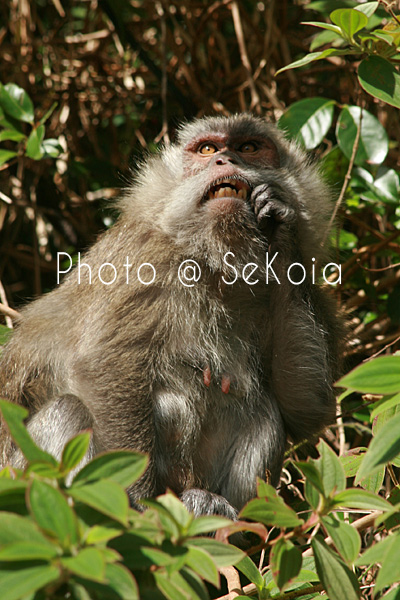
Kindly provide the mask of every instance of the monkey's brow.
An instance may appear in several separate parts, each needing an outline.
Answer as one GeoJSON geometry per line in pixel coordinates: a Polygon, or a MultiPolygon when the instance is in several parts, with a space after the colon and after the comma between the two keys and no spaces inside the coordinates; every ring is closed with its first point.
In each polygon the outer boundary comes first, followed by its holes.
{"type": "Polygon", "coordinates": [[[227,143],[225,142],[229,139],[229,135],[225,133],[216,132],[211,131],[208,133],[203,132],[201,135],[199,135],[193,138],[185,145],[185,149],[191,150],[197,148],[199,144],[211,141],[215,141],[227,143]]]}
{"type": "Polygon", "coordinates": [[[248,141],[258,142],[260,144],[267,144],[270,139],[266,136],[256,135],[241,133],[236,134],[234,133],[225,133],[210,131],[208,134],[204,133],[192,139],[185,145],[185,149],[190,150],[195,150],[202,143],[217,141],[218,142],[222,142],[229,146],[230,145],[239,144],[248,141]]]}

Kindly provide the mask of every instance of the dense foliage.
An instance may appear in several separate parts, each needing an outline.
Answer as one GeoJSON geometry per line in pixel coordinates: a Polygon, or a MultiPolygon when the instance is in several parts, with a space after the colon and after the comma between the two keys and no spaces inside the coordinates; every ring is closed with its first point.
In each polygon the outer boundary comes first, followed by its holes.
{"type": "Polygon", "coordinates": [[[55,287],[57,252],[76,253],[92,241],[99,230],[112,224],[115,215],[108,202],[131,177],[129,170],[143,149],[152,153],[160,141],[167,142],[179,120],[195,115],[249,110],[273,120],[318,157],[336,198],[332,205],[334,260],[342,266],[341,283],[332,289],[348,323],[349,335],[343,351],[347,374],[338,384],[341,414],[317,446],[289,447],[279,493],[260,481],[257,496],[243,510],[237,525],[215,518],[194,519],[172,494],[147,502],[149,509],[142,514],[130,509],[124,487],[142,475],[146,458],[125,451],[99,456],[74,477],[73,472],[88,447],[90,433],[83,433],[67,445],[60,463],[36,447],[23,427],[24,410],[1,402],[3,416],[30,464],[24,472],[7,468],[0,475],[0,597],[5,600],[57,598],[165,598],[173,600],[221,597],[219,570],[223,571],[230,590],[242,584],[245,594],[261,598],[400,599],[398,552],[400,548],[400,356],[395,355],[400,339],[399,201],[400,141],[400,15],[393,2],[338,0],[248,2],[244,0],[191,1],[91,0],[86,2],[55,0],[6,0],[2,5],[0,96],[0,296],[4,316],[0,342],[9,336],[14,310],[27,299],[55,287]],[[251,531],[246,554],[225,543],[229,534],[251,531]],[[221,528],[215,540],[201,535],[221,528]],[[240,584],[229,566],[234,564],[242,579],[240,584]]]}

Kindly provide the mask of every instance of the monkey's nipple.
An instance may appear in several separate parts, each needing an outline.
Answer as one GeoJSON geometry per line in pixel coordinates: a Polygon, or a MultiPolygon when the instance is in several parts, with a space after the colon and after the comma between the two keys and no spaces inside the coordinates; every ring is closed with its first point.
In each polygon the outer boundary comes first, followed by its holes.
{"type": "MultiPolygon", "coordinates": [[[[228,394],[230,390],[231,383],[231,379],[229,375],[223,374],[221,380],[221,389],[223,393],[228,394]]],[[[203,378],[204,384],[208,387],[210,386],[211,382],[211,371],[209,366],[206,366],[203,370],[203,378]]]]}

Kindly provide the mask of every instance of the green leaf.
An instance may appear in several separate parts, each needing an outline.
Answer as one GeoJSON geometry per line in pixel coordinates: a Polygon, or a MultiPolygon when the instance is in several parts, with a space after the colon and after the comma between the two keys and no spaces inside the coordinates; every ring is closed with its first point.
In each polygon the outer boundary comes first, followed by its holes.
{"type": "Polygon", "coordinates": [[[168,600],[188,600],[188,597],[184,590],[175,583],[169,575],[161,571],[155,571],[154,576],[157,587],[168,600]]]}
{"type": "Polygon", "coordinates": [[[258,591],[264,590],[265,584],[264,579],[259,570],[249,556],[245,556],[240,562],[236,563],[235,568],[245,575],[249,581],[255,584],[258,591]]]}
{"type": "Polygon", "coordinates": [[[193,521],[193,517],[186,507],[175,495],[171,493],[167,493],[157,497],[157,502],[165,508],[174,519],[177,524],[182,528],[188,528],[190,523],[193,521]]]}
{"type": "Polygon", "coordinates": [[[189,547],[189,551],[185,558],[185,564],[189,566],[194,571],[204,579],[213,585],[217,587],[220,585],[218,572],[214,562],[209,554],[203,548],[189,547]]]}
{"type": "Polygon", "coordinates": [[[319,471],[313,462],[306,462],[298,461],[294,463],[294,464],[307,479],[317,491],[324,495],[324,485],[319,471]]]}
{"type": "Polygon", "coordinates": [[[321,440],[317,447],[321,457],[316,462],[318,468],[321,474],[324,488],[324,493],[327,498],[333,491],[341,491],[345,489],[346,485],[346,479],[343,467],[339,459],[332,449],[322,440],[321,440]]]}
{"type": "Polygon", "coordinates": [[[83,485],[69,487],[68,493],[76,500],[85,504],[127,526],[128,516],[129,503],[127,495],[121,486],[113,481],[107,480],[101,480],[83,485]]]}
{"type": "Polygon", "coordinates": [[[287,506],[281,498],[278,497],[274,498],[256,498],[247,503],[240,513],[239,518],[246,518],[269,525],[272,525],[284,528],[289,527],[296,527],[302,524],[302,522],[291,508],[287,506]]]}
{"type": "Polygon", "coordinates": [[[387,554],[391,551],[394,539],[399,536],[397,534],[385,537],[380,541],[375,543],[362,554],[355,562],[355,566],[362,566],[377,563],[383,563],[387,554]]]}
{"type": "Polygon", "coordinates": [[[189,547],[199,547],[206,551],[212,558],[218,568],[234,565],[241,560],[246,555],[240,550],[232,545],[219,542],[211,538],[203,537],[205,538],[198,537],[200,538],[193,538],[186,540],[186,545],[189,547]]]}
{"type": "Polygon", "coordinates": [[[400,413],[400,406],[396,405],[392,407],[381,413],[378,417],[374,419],[372,427],[373,436],[375,437],[386,424],[388,422],[392,420],[396,415],[400,413]]]}
{"type": "Polygon", "coordinates": [[[35,520],[42,529],[50,535],[55,537],[64,547],[68,547],[77,543],[78,538],[77,529],[77,521],[74,513],[63,494],[57,489],[47,483],[37,480],[33,480],[30,489],[28,498],[30,510],[35,520]]]}
{"type": "Polygon", "coordinates": [[[289,134],[290,137],[294,137],[307,149],[312,149],[320,144],[328,131],[332,123],[335,101],[316,97],[317,98],[304,99],[292,104],[279,120],[278,126],[289,134]]]}
{"type": "Polygon", "coordinates": [[[247,503],[240,513],[239,518],[245,517],[269,525],[276,525],[280,527],[295,527],[302,524],[303,522],[290,507],[286,505],[282,498],[278,496],[277,491],[273,487],[262,480],[258,478],[257,485],[257,494],[259,498],[254,499],[247,503]]]}
{"type": "Polygon", "coordinates": [[[312,52],[321,47],[327,45],[331,45],[335,46],[335,42],[339,45],[343,43],[343,37],[331,30],[324,30],[313,37],[313,38],[308,49],[312,52]]]}
{"type": "Polygon", "coordinates": [[[10,544],[0,549],[0,562],[7,561],[20,561],[41,560],[45,560],[49,561],[57,556],[58,554],[56,546],[47,542],[45,543],[41,543],[30,541],[18,541],[10,544]]]}
{"type": "Polygon", "coordinates": [[[339,387],[349,388],[355,391],[366,393],[388,395],[400,392],[400,356],[382,356],[374,359],[357,367],[348,374],[339,380],[336,385],[339,387]]]}
{"type": "Polygon", "coordinates": [[[340,49],[330,48],[325,50],[311,53],[308,54],[302,58],[282,68],[275,73],[275,76],[289,69],[302,67],[311,62],[331,57],[332,56],[341,56],[354,54],[357,53],[349,49],[340,49]]]}
{"type": "Polygon", "coordinates": [[[322,522],[326,529],[340,555],[348,564],[352,564],[358,556],[361,546],[361,540],[359,534],[356,529],[349,524],[338,519],[333,514],[322,517],[322,522]]]}
{"type": "Polygon", "coordinates": [[[328,30],[342,37],[342,32],[341,28],[336,25],[334,25],[329,23],[319,22],[310,21],[306,22],[304,22],[300,23],[303,25],[307,25],[316,27],[321,28],[325,30],[328,30]]]}
{"type": "Polygon", "coordinates": [[[370,415],[370,420],[372,421],[379,415],[394,407],[398,407],[400,404],[400,393],[384,397],[376,403],[376,404],[370,415]]]}
{"type": "Polygon", "coordinates": [[[43,152],[41,147],[44,136],[45,130],[44,125],[40,125],[36,128],[33,128],[27,140],[25,152],[28,157],[36,160],[40,160],[43,156],[43,152]]]}
{"type": "Polygon", "coordinates": [[[104,557],[100,550],[93,548],[85,548],[74,556],[61,558],[60,561],[64,568],[77,575],[93,581],[96,581],[101,583],[105,582],[105,562],[104,557]]]}
{"type": "Polygon", "coordinates": [[[318,575],[328,595],[330,600],[359,600],[360,596],[359,588],[357,580],[354,574],[324,542],[317,537],[312,540],[312,546],[318,575]]]}
{"type": "Polygon", "coordinates": [[[39,530],[30,518],[25,517],[4,511],[0,511],[0,549],[10,544],[20,542],[29,542],[40,545],[53,546],[39,530]]]}
{"type": "Polygon", "coordinates": [[[353,9],[348,9],[337,9],[330,14],[331,21],[341,29],[344,34],[349,40],[353,40],[354,34],[364,28],[368,22],[368,17],[361,12],[353,9]]]}
{"type": "Polygon", "coordinates": [[[26,475],[29,475],[33,473],[43,478],[61,478],[62,476],[59,470],[59,466],[54,466],[48,463],[38,462],[33,461],[29,463],[25,471],[26,475]]]}
{"type": "Polygon", "coordinates": [[[139,600],[139,593],[137,584],[132,574],[123,566],[119,564],[106,564],[105,569],[105,576],[106,584],[83,578],[76,575],[68,583],[68,587],[72,592],[74,600],[139,600]]]}
{"type": "Polygon", "coordinates": [[[73,481],[74,486],[79,483],[84,482],[90,482],[106,478],[126,488],[139,479],[146,469],[148,462],[148,456],[136,452],[125,450],[121,450],[98,455],[88,463],[78,472],[73,481]]]}
{"type": "Polygon", "coordinates": [[[385,472],[385,467],[381,467],[377,472],[367,476],[360,480],[359,484],[362,488],[375,494],[377,494],[381,488],[383,483],[385,472]]]}
{"type": "Polygon", "coordinates": [[[361,85],[369,94],[395,107],[400,108],[400,75],[395,66],[385,59],[379,56],[374,55],[368,57],[361,62],[358,68],[358,78],[361,85]]]}
{"type": "Polygon", "coordinates": [[[57,139],[49,138],[42,141],[41,148],[44,157],[49,157],[56,158],[63,152],[63,148],[57,139]]]}
{"type": "Polygon", "coordinates": [[[116,597],[125,600],[139,600],[139,592],[137,584],[131,572],[125,567],[119,564],[107,564],[105,573],[108,583],[108,587],[110,587],[117,596],[116,597]]]}
{"type": "Polygon", "coordinates": [[[378,562],[381,564],[376,581],[374,594],[376,594],[384,588],[400,581],[400,563],[399,559],[400,551],[400,533],[398,530],[373,546],[364,553],[357,562],[357,565],[364,565],[373,564],[378,562]]]}
{"type": "Polygon", "coordinates": [[[28,411],[22,407],[4,400],[0,400],[0,409],[6,422],[12,437],[27,459],[29,461],[38,461],[47,462],[54,466],[59,465],[53,456],[39,448],[33,441],[25,427],[23,421],[28,415],[28,411]]]}
{"type": "Polygon", "coordinates": [[[171,550],[171,554],[157,548],[149,547],[144,545],[138,548],[138,560],[136,562],[136,568],[141,567],[149,568],[153,564],[159,567],[165,566],[172,567],[168,572],[181,568],[183,565],[188,552],[187,548],[172,546],[167,549],[171,550]],[[143,556],[139,558],[139,554],[143,556]]]}
{"type": "Polygon", "coordinates": [[[374,1],[372,2],[366,2],[365,4],[354,7],[356,11],[357,10],[363,12],[368,18],[372,16],[375,12],[379,6],[379,2],[378,1],[374,1]]]}
{"type": "Polygon", "coordinates": [[[10,83],[4,86],[0,82],[0,105],[3,109],[5,113],[18,120],[32,124],[34,120],[34,109],[33,104],[27,93],[21,88],[15,84],[10,83]]]}
{"type": "Polygon", "coordinates": [[[305,483],[305,497],[310,506],[316,510],[317,510],[318,507],[320,503],[320,499],[321,493],[319,493],[312,483],[310,479],[306,478],[305,483]]]}
{"type": "Polygon", "coordinates": [[[10,141],[20,142],[21,141],[27,137],[22,133],[20,132],[15,129],[6,129],[0,132],[0,142],[9,140],[10,141]]]}
{"type": "MultiPolygon", "coordinates": [[[[384,160],[387,154],[389,146],[388,136],[384,128],[372,114],[365,110],[362,110],[362,117],[360,137],[355,159],[355,164],[362,164],[366,162],[369,164],[381,164],[384,160]]],[[[336,134],[339,145],[341,149],[348,159],[351,158],[357,134],[358,125],[360,120],[361,111],[360,107],[354,106],[349,106],[342,109],[337,123],[336,134]]]]}
{"type": "Polygon", "coordinates": [[[65,445],[62,455],[60,468],[64,471],[69,471],[76,467],[86,455],[90,442],[91,436],[91,432],[82,432],[74,437],[65,445]]]}
{"type": "Polygon", "coordinates": [[[0,325],[0,346],[1,346],[7,343],[11,338],[13,331],[14,330],[4,325],[0,325]]]}
{"type": "Polygon", "coordinates": [[[356,508],[370,510],[374,510],[387,511],[392,509],[392,505],[382,497],[368,491],[355,488],[349,488],[335,495],[333,501],[333,506],[345,508],[356,508]]]}
{"type": "Polygon", "coordinates": [[[299,549],[295,547],[291,541],[280,538],[273,546],[270,555],[270,564],[273,577],[276,584],[281,592],[289,586],[297,576],[300,571],[302,564],[302,555],[299,549]]]}
{"type": "Polygon", "coordinates": [[[45,565],[26,568],[19,568],[15,569],[13,565],[4,564],[0,566],[0,598],[3,600],[20,600],[58,579],[60,575],[58,568],[45,565]]]}
{"type": "Polygon", "coordinates": [[[385,169],[383,173],[376,177],[373,183],[373,189],[378,193],[380,198],[382,198],[382,201],[398,205],[399,201],[400,189],[399,176],[397,172],[393,169],[385,169]]]}
{"type": "Polygon", "coordinates": [[[16,153],[18,152],[1,149],[0,150],[0,166],[1,166],[6,163],[12,158],[13,158],[19,154],[16,153]]]}
{"type": "Polygon", "coordinates": [[[157,516],[161,524],[164,533],[167,537],[175,539],[185,535],[186,528],[182,528],[177,522],[175,518],[171,515],[170,511],[155,499],[145,498],[141,500],[141,504],[150,508],[157,516]]]}
{"type": "MultiPolygon", "coordinates": [[[[338,241],[338,247],[342,250],[351,250],[357,247],[358,241],[358,237],[354,234],[345,230],[341,229],[339,232],[338,241]]],[[[335,231],[332,235],[332,240],[335,240],[335,231]]]]}
{"type": "Polygon", "coordinates": [[[400,452],[400,413],[398,413],[393,417],[383,426],[372,440],[363,460],[357,475],[356,482],[363,478],[375,472],[380,466],[392,461],[400,452]]]}
{"type": "Polygon", "coordinates": [[[186,532],[186,536],[195,536],[213,532],[224,527],[226,527],[232,524],[231,520],[218,516],[200,516],[192,521],[189,526],[186,532]]]}
{"type": "Polygon", "coordinates": [[[9,129],[18,130],[18,128],[20,124],[10,117],[8,119],[0,103],[0,127],[1,127],[5,129],[9,129]]]}
{"type": "Polygon", "coordinates": [[[117,537],[123,533],[123,529],[118,529],[114,526],[105,526],[95,525],[89,529],[85,537],[85,543],[88,545],[95,545],[104,542],[108,542],[108,541],[117,537]]]}
{"type": "Polygon", "coordinates": [[[187,567],[183,567],[178,573],[174,573],[174,577],[178,575],[181,581],[181,585],[187,592],[188,597],[194,600],[209,600],[209,595],[205,584],[201,578],[191,569],[187,567]]]}

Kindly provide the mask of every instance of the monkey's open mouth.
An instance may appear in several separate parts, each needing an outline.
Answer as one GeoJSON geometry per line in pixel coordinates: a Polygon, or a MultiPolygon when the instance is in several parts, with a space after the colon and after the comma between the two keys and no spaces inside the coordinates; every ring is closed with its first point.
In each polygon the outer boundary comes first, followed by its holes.
{"type": "Polygon", "coordinates": [[[215,181],[205,192],[204,199],[208,200],[211,199],[231,197],[246,200],[251,189],[248,183],[244,179],[228,178],[224,178],[215,181]]]}

